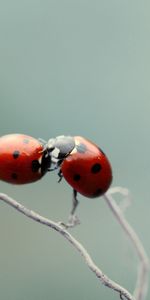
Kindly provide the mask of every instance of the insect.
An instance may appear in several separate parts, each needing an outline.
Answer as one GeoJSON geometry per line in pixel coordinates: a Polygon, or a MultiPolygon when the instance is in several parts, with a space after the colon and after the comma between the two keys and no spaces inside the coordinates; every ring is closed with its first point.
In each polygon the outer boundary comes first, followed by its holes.
{"type": "Polygon", "coordinates": [[[79,193],[86,197],[93,198],[103,195],[108,189],[112,180],[112,171],[110,163],[107,157],[101,149],[94,143],[82,137],[78,136],[73,137],[69,136],[57,136],[59,137],[49,139],[48,142],[25,135],[21,134],[9,134],[0,138],[0,179],[7,182],[15,184],[22,184],[34,182],[40,179],[49,171],[58,170],[59,182],[64,178],[73,188],[73,203],[68,225],[77,223],[75,211],[78,204],[77,193],[79,193]]]}
{"type": "Polygon", "coordinates": [[[67,182],[72,186],[73,190],[73,205],[71,213],[71,219],[74,214],[78,203],[77,196],[77,192],[87,197],[94,198],[103,195],[108,189],[112,181],[112,169],[109,161],[107,157],[101,149],[97,145],[90,141],[82,137],[78,136],[73,137],[67,136],[59,136],[53,139],[50,139],[46,145],[46,150],[51,161],[49,170],[51,171],[57,169],[58,169],[59,181],[64,177],[67,182]]]}
{"type": "Polygon", "coordinates": [[[30,136],[21,134],[11,134],[0,137],[0,179],[7,182],[14,184],[21,184],[30,183],[39,180],[47,171],[50,166],[50,161],[49,157],[45,155],[44,147],[41,142],[34,138],[30,136]]]}

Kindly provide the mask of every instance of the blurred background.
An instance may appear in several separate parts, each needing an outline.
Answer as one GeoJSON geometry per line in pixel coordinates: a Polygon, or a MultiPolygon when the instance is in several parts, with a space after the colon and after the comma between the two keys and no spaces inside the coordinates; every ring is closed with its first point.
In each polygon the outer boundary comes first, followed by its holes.
{"type": "MultiPolygon", "coordinates": [[[[132,193],[132,204],[126,213],[127,218],[137,232],[145,247],[146,251],[150,256],[149,219],[150,203],[149,180],[149,164],[150,142],[149,136],[150,118],[150,87],[149,83],[150,71],[149,55],[150,51],[150,4],[148,0],[139,1],[119,0],[86,0],[48,0],[13,0],[0,0],[0,114],[1,124],[0,135],[11,133],[22,133],[45,139],[63,134],[68,135],[81,135],[97,143],[107,154],[112,164],[114,177],[113,186],[119,186],[127,187],[132,193]]],[[[0,212],[0,295],[2,300],[79,299],[85,300],[109,299],[113,300],[118,299],[118,295],[101,285],[95,276],[91,273],[78,253],[57,233],[28,219],[3,203],[1,203],[0,212]]],[[[137,259],[130,243],[126,238],[103,199],[89,199],[79,196],[80,203],[78,214],[82,224],[71,231],[76,238],[83,243],[96,263],[109,276],[132,292],[134,288],[136,277],[137,259]]],[[[61,220],[66,221],[71,207],[71,188],[64,181],[58,185],[56,172],[52,172],[36,183],[22,186],[15,186],[0,182],[0,191],[6,193],[30,208],[55,221],[61,220]]]]}

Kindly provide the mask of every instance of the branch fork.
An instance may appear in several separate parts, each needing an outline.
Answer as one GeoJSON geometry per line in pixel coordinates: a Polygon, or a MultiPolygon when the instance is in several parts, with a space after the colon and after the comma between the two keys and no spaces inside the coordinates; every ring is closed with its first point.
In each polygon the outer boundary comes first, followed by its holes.
{"type": "MultiPolygon", "coordinates": [[[[104,285],[115,291],[119,294],[120,299],[125,300],[144,300],[146,296],[148,284],[148,280],[149,262],[147,255],[142,244],[137,235],[133,229],[126,220],[124,215],[122,211],[115,201],[112,196],[115,192],[119,192],[128,198],[128,192],[126,189],[118,188],[113,188],[104,195],[104,199],[107,204],[124,231],[132,243],[137,254],[139,258],[140,264],[139,262],[137,281],[135,289],[133,295],[124,288],[117,283],[112,280],[103,273],[100,268],[96,265],[87,251],[80,242],[73,237],[66,229],[63,223],[53,221],[40,215],[32,210],[27,208],[12,198],[5,194],[0,193],[0,199],[17,210],[18,211],[23,214],[27,217],[33,220],[51,228],[55,230],[71,243],[74,248],[78,251],[85,261],[89,268],[96,276],[100,281],[104,285]]],[[[78,218],[76,223],[78,224],[78,218]]]]}

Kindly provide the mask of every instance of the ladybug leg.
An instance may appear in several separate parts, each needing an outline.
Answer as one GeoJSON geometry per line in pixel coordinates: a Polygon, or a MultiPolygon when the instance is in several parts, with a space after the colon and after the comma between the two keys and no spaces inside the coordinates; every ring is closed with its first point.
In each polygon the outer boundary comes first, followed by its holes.
{"type": "Polygon", "coordinates": [[[67,228],[71,227],[75,227],[75,226],[80,224],[80,220],[78,218],[75,214],[75,212],[79,203],[78,199],[77,198],[77,192],[74,188],[73,190],[72,205],[72,209],[70,214],[67,226],[67,228]]]}
{"type": "Polygon", "coordinates": [[[58,173],[59,179],[58,178],[58,183],[60,183],[63,177],[63,175],[61,169],[60,169],[58,173]]]}
{"type": "Polygon", "coordinates": [[[53,168],[50,167],[46,169],[48,170],[46,171],[50,172],[53,171],[57,169],[57,167],[51,167],[53,168]]]}
{"type": "MultiPolygon", "coordinates": [[[[63,175],[61,169],[60,169],[58,173],[58,178],[59,176],[58,180],[58,183],[60,183],[63,177],[63,175]]],[[[56,166],[52,168],[47,168],[47,172],[48,170],[50,172],[55,170],[58,169],[58,166],[56,166]]]]}
{"type": "Polygon", "coordinates": [[[73,193],[72,202],[73,203],[71,213],[70,212],[68,223],[66,224],[62,222],[59,222],[59,225],[63,226],[66,229],[70,228],[75,227],[75,226],[80,224],[80,220],[78,218],[75,214],[75,212],[79,202],[77,198],[77,191],[73,189],[73,193]]]}
{"type": "Polygon", "coordinates": [[[74,215],[76,210],[79,203],[78,199],[77,198],[77,192],[74,188],[73,190],[72,205],[71,215],[74,215]]]}

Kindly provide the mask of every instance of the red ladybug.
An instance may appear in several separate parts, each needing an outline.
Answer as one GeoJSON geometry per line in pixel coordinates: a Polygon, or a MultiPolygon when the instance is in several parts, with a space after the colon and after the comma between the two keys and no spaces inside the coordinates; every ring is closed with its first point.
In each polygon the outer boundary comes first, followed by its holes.
{"type": "Polygon", "coordinates": [[[112,173],[110,164],[106,156],[103,151],[91,142],[81,137],[77,136],[78,137],[74,137],[75,143],[75,149],[64,160],[61,166],[61,171],[64,177],[67,181],[76,191],[85,196],[92,198],[100,196],[106,192],[110,185],[112,180],[112,173]]]}
{"type": "Polygon", "coordinates": [[[45,154],[44,147],[40,141],[30,136],[21,134],[11,134],[0,137],[0,179],[7,182],[14,184],[23,184],[33,182],[39,180],[47,171],[50,166],[50,161],[49,157],[45,154]]]}
{"type": "Polygon", "coordinates": [[[94,198],[103,195],[108,189],[112,181],[112,171],[110,163],[107,157],[101,149],[97,145],[86,139],[82,137],[78,136],[73,137],[67,136],[60,136],[56,138],[49,140],[46,146],[46,149],[51,159],[51,163],[50,170],[59,169],[59,174],[60,180],[64,177],[67,182],[72,186],[73,190],[73,208],[71,213],[74,214],[75,209],[78,203],[77,197],[77,192],[87,197],[94,198]]]}

